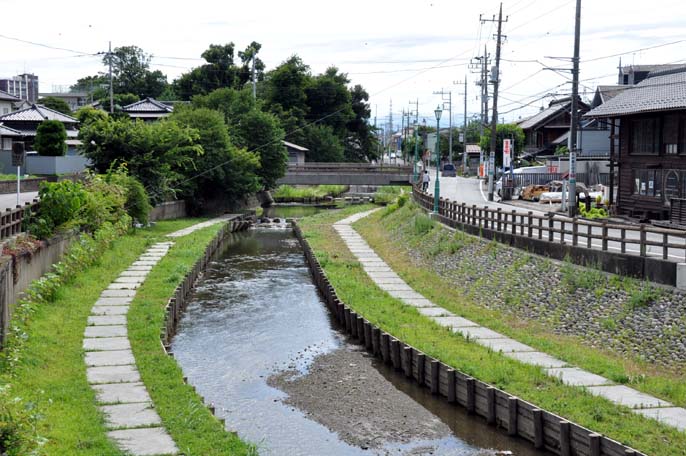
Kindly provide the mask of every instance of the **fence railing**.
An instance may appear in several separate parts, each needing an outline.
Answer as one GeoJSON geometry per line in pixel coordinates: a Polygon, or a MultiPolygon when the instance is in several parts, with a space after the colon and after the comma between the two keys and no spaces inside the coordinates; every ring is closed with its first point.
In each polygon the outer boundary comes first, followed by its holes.
{"type": "MultiPolygon", "coordinates": [[[[513,174],[515,181],[515,185],[518,187],[523,187],[529,185],[545,185],[551,181],[567,179],[567,173],[522,173],[520,174],[513,174]]],[[[610,178],[610,173],[599,173],[595,174],[591,173],[577,173],[577,182],[581,182],[588,186],[599,184],[605,185],[609,185],[610,178]]]]}
{"type": "Polygon", "coordinates": [[[343,173],[387,173],[408,174],[412,172],[412,166],[406,165],[382,164],[360,163],[333,163],[311,162],[307,162],[303,164],[288,164],[287,169],[288,173],[309,172],[315,172],[320,173],[324,172],[343,173]]]}
{"type": "MultiPolygon", "coordinates": [[[[643,257],[649,256],[648,248],[657,246],[659,253],[651,251],[650,256],[658,256],[665,260],[671,257],[686,262],[686,230],[680,230],[655,227],[643,224],[637,225],[630,225],[611,223],[606,220],[596,221],[576,217],[572,218],[550,213],[543,215],[535,214],[531,211],[525,212],[512,211],[468,204],[439,198],[439,215],[458,224],[470,225],[480,229],[486,229],[496,232],[567,245],[599,249],[603,251],[614,250],[622,253],[637,254],[643,257]]],[[[425,209],[431,211],[434,206],[434,197],[415,186],[413,190],[414,199],[425,209]]]]}
{"type": "Polygon", "coordinates": [[[24,206],[17,206],[14,208],[7,208],[4,212],[0,212],[0,241],[16,235],[22,232],[22,225],[25,218],[31,211],[35,212],[38,208],[39,202],[35,198],[32,202],[26,202],[24,206]]]}

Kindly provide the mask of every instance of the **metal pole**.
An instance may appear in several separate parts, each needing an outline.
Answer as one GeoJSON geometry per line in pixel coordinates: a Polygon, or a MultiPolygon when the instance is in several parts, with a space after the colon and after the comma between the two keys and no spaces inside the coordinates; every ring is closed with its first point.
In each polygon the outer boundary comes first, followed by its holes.
{"type": "Polygon", "coordinates": [[[439,207],[440,189],[439,177],[440,163],[440,133],[439,135],[440,127],[440,116],[437,116],[437,125],[436,150],[436,178],[435,182],[434,203],[434,213],[438,214],[439,207]]]}
{"type": "Polygon", "coordinates": [[[463,175],[467,175],[467,151],[466,147],[467,143],[467,92],[468,94],[467,85],[467,77],[465,74],[465,81],[464,85],[465,89],[464,98],[464,120],[463,143],[463,175]]]}
{"type": "Polygon", "coordinates": [[[574,52],[572,75],[573,76],[572,83],[571,121],[570,132],[571,145],[570,152],[569,189],[569,198],[568,215],[573,218],[577,213],[576,200],[576,171],[577,139],[578,117],[578,96],[579,74],[580,36],[581,0],[576,0],[574,52]]]}
{"type": "Polygon", "coordinates": [[[452,117],[452,92],[449,92],[449,163],[453,164],[453,138],[452,117]]]}
{"type": "Polygon", "coordinates": [[[19,206],[20,204],[20,172],[21,166],[17,166],[17,197],[16,199],[17,201],[16,205],[19,206]]]}
{"type": "Polygon", "coordinates": [[[615,119],[613,118],[610,122],[610,164],[609,173],[610,171],[609,180],[609,207],[611,208],[614,203],[614,177],[615,143],[615,119]]]}
{"type": "Polygon", "coordinates": [[[497,141],[497,123],[498,113],[497,109],[499,82],[499,69],[501,49],[502,25],[502,2],[499,10],[497,40],[495,69],[495,73],[493,76],[494,92],[493,97],[493,109],[491,129],[491,141],[489,159],[488,195],[488,201],[494,201],[494,179],[495,157],[497,141]]]}
{"type": "Polygon", "coordinates": [[[109,43],[108,59],[109,63],[109,79],[110,85],[109,89],[110,109],[110,113],[114,113],[113,104],[113,87],[112,64],[112,55],[111,40],[109,43]]]}
{"type": "Polygon", "coordinates": [[[406,114],[404,109],[402,110],[401,119],[401,133],[400,138],[401,142],[400,153],[404,160],[405,140],[405,120],[406,114]]]}
{"type": "Polygon", "coordinates": [[[418,119],[418,98],[416,104],[416,108],[415,115],[416,113],[415,122],[415,139],[413,163],[413,172],[414,170],[413,176],[414,178],[413,183],[417,183],[418,179],[417,170],[417,166],[418,144],[418,130],[419,126],[418,119]]]}

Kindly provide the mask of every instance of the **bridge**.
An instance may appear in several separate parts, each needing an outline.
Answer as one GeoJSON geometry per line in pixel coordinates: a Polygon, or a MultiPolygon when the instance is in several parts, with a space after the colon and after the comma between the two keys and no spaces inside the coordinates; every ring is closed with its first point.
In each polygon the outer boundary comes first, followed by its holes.
{"type": "Polygon", "coordinates": [[[375,185],[379,186],[394,185],[406,185],[412,180],[412,166],[406,165],[377,164],[363,163],[330,163],[308,162],[301,164],[289,164],[286,174],[276,183],[291,185],[375,185]]]}

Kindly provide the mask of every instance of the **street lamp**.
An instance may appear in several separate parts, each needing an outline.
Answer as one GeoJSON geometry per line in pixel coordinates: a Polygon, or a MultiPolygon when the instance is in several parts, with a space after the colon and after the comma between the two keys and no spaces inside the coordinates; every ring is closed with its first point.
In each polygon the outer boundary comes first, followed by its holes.
{"type": "Polygon", "coordinates": [[[441,106],[439,104],[435,111],[434,110],[437,123],[436,136],[436,177],[435,181],[434,204],[434,213],[438,214],[439,209],[440,187],[439,179],[440,163],[440,120],[442,112],[441,106]]]}

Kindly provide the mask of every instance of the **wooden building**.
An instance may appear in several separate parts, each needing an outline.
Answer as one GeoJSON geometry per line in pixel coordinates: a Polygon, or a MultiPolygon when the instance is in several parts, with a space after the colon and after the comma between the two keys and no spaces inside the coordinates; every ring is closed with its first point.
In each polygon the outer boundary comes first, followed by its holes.
{"type": "Polygon", "coordinates": [[[173,107],[149,97],[142,100],[123,107],[121,110],[134,120],[139,119],[147,122],[159,120],[170,115],[173,111],[173,107]]]}
{"type": "MultiPolygon", "coordinates": [[[[547,108],[543,109],[538,113],[517,123],[525,133],[526,141],[523,150],[522,157],[549,156],[555,154],[556,145],[558,145],[554,142],[569,132],[571,121],[571,97],[567,97],[559,100],[552,101],[547,108]]],[[[579,106],[580,113],[586,113],[589,109],[588,105],[580,101],[579,106]]]]}
{"type": "Polygon", "coordinates": [[[586,114],[587,118],[604,119],[613,124],[619,124],[618,147],[619,153],[617,159],[619,169],[617,207],[619,213],[644,219],[668,219],[673,200],[686,198],[686,66],[675,68],[651,72],[644,80],[633,86],[629,86],[612,98],[586,114]]]}

